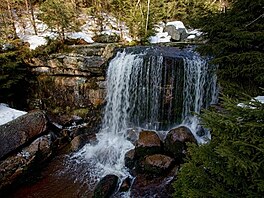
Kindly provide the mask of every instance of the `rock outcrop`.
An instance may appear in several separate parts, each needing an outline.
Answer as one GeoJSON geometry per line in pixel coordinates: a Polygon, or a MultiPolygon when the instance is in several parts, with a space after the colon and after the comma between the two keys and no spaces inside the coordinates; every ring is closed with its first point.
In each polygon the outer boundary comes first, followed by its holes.
{"type": "Polygon", "coordinates": [[[30,100],[30,108],[33,109],[38,108],[47,111],[49,117],[52,121],[63,125],[65,120],[71,120],[73,116],[78,116],[87,120],[92,121],[93,127],[98,126],[101,119],[101,108],[105,105],[106,85],[105,81],[106,71],[106,66],[109,60],[113,55],[113,51],[117,45],[113,44],[98,44],[70,46],[67,50],[67,52],[48,55],[50,56],[32,58],[28,63],[32,72],[37,76],[37,82],[33,91],[35,93],[30,100]]]}

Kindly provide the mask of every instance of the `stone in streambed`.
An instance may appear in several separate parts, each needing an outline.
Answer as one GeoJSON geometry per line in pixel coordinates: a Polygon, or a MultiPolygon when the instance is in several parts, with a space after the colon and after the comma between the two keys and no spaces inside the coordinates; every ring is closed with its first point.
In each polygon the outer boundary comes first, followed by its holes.
{"type": "Polygon", "coordinates": [[[162,149],[162,143],[159,137],[156,132],[152,131],[143,131],[141,132],[140,132],[138,140],[136,142],[135,151],[135,155],[137,158],[141,158],[147,155],[156,154],[156,153],[160,153],[162,149]]]}
{"type": "Polygon", "coordinates": [[[118,182],[118,177],[115,175],[106,175],[106,176],[102,178],[96,186],[94,191],[93,198],[108,198],[114,193],[117,188],[118,182]]]}
{"type": "Polygon", "coordinates": [[[96,135],[94,134],[83,134],[79,135],[73,138],[73,140],[71,142],[71,149],[72,151],[76,151],[82,147],[87,143],[97,142],[96,141],[96,135]]]}
{"type": "Polygon", "coordinates": [[[164,147],[165,151],[169,153],[174,156],[177,160],[177,161],[181,162],[183,157],[186,150],[186,144],[187,142],[191,142],[196,143],[196,140],[190,129],[184,126],[181,126],[170,130],[167,135],[164,142],[164,147]]]}
{"type": "Polygon", "coordinates": [[[129,190],[132,182],[132,179],[129,177],[127,177],[127,178],[123,180],[119,190],[121,192],[125,192],[129,190]]]}
{"type": "Polygon", "coordinates": [[[159,154],[153,154],[155,155],[146,156],[141,162],[141,171],[143,171],[148,174],[161,175],[169,171],[170,169],[173,165],[174,160],[170,157],[165,155],[159,154]]]}
{"type": "Polygon", "coordinates": [[[125,166],[130,169],[133,169],[135,165],[135,149],[131,149],[133,150],[129,150],[125,155],[125,166]]]}

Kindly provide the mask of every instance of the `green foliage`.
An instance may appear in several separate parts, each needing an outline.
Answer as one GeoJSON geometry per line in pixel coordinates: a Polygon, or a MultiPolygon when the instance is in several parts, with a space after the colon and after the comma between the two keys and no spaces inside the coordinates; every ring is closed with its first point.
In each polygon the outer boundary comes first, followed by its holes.
{"type": "MultiPolygon", "coordinates": [[[[48,40],[47,45],[43,45],[36,48],[35,50],[31,52],[31,56],[33,57],[46,56],[53,53],[58,53],[64,51],[68,50],[67,49],[66,45],[60,40],[54,40],[49,38],[45,38],[48,40]]],[[[67,42],[66,40],[65,42],[67,42]]]]}
{"type": "Polygon", "coordinates": [[[150,0],[149,9],[149,13],[148,10],[148,1],[141,1],[135,0],[129,1],[113,0],[111,3],[112,12],[115,17],[121,21],[125,22],[129,29],[133,39],[138,41],[140,40],[144,41],[148,37],[154,33],[154,24],[158,22],[162,19],[163,16],[161,11],[163,10],[163,1],[157,0],[150,0]]]}
{"type": "Polygon", "coordinates": [[[202,0],[180,0],[176,1],[166,0],[164,3],[165,10],[163,18],[166,20],[172,20],[172,19],[176,20],[180,20],[188,24],[192,23],[198,18],[200,18],[206,16],[210,13],[216,13],[220,11],[221,4],[219,3],[222,1],[202,0]]]}
{"type": "Polygon", "coordinates": [[[207,197],[262,197],[264,193],[264,130],[264,105],[256,101],[247,102],[244,108],[237,106],[238,101],[233,101],[225,98],[223,106],[225,111],[220,112],[212,111],[206,111],[202,116],[204,126],[211,129],[212,139],[210,143],[198,146],[192,144],[188,150],[189,154],[187,161],[181,168],[179,172],[178,177],[174,185],[175,190],[174,197],[185,197],[189,198],[196,197],[202,198],[207,197]]]}
{"type": "Polygon", "coordinates": [[[76,15],[76,10],[73,4],[70,2],[63,0],[46,0],[45,2],[41,4],[40,11],[41,9],[41,14],[39,14],[39,18],[52,30],[58,33],[60,37],[60,38],[63,42],[65,38],[65,34],[67,31],[76,30],[78,26],[77,24],[76,15]]]}
{"type": "Polygon", "coordinates": [[[263,21],[264,1],[260,0],[251,1],[251,0],[235,0],[232,9],[227,11],[226,13],[218,14],[213,14],[207,17],[201,18],[199,25],[206,34],[207,43],[200,47],[200,51],[204,54],[213,56],[213,60],[212,63],[219,65],[219,78],[222,86],[226,93],[230,93],[230,89],[234,90],[236,89],[245,91],[252,96],[260,93],[260,89],[256,91],[255,87],[264,87],[264,75],[263,77],[264,69],[263,65],[264,59],[263,47],[264,41],[264,25],[263,21]]]}
{"type": "Polygon", "coordinates": [[[26,65],[24,61],[29,55],[29,50],[27,47],[23,46],[16,46],[13,44],[15,48],[9,51],[0,52],[0,91],[1,95],[0,96],[0,100],[1,102],[5,102],[11,104],[13,103],[20,104],[24,101],[22,101],[23,98],[26,94],[26,87],[25,87],[27,83],[26,80],[29,77],[26,65]]]}

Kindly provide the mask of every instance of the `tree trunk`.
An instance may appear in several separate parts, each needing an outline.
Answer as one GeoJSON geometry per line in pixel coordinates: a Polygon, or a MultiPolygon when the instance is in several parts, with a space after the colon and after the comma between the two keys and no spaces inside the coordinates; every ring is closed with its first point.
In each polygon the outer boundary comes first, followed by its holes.
{"type": "Polygon", "coordinates": [[[34,11],[31,0],[28,0],[30,1],[26,0],[26,3],[28,1],[29,8],[30,10],[31,16],[31,20],[33,27],[35,35],[37,35],[38,34],[36,26],[35,18],[34,13],[34,11]]]}
{"type": "Polygon", "coordinates": [[[13,39],[19,38],[18,37],[16,33],[15,21],[12,11],[9,0],[6,0],[7,6],[9,17],[10,18],[13,32],[12,31],[13,36],[12,34],[13,39]]]}
{"type": "Polygon", "coordinates": [[[150,5],[150,0],[148,0],[148,4],[147,7],[148,5],[147,10],[146,24],[145,32],[145,36],[147,36],[148,25],[149,19],[150,5]]]}

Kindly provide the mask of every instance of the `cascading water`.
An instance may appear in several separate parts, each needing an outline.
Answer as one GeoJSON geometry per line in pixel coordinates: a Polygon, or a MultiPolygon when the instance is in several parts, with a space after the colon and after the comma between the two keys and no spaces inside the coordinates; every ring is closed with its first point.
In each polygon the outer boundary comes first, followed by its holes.
{"type": "Polygon", "coordinates": [[[198,54],[189,49],[180,50],[175,48],[130,48],[117,52],[116,56],[111,61],[108,68],[107,77],[107,91],[106,104],[101,130],[97,135],[98,143],[95,145],[87,144],[74,156],[84,157],[94,167],[91,173],[91,177],[99,178],[109,173],[113,173],[121,177],[129,175],[124,165],[124,154],[135,146],[127,138],[129,129],[134,128],[143,128],[152,130],[156,130],[164,134],[172,127],[182,124],[189,126],[197,139],[198,137],[195,133],[197,129],[198,120],[191,112],[199,113],[202,108],[206,108],[211,104],[216,102],[217,98],[216,77],[214,73],[214,69],[208,65],[206,60],[201,58],[198,54]]]}

